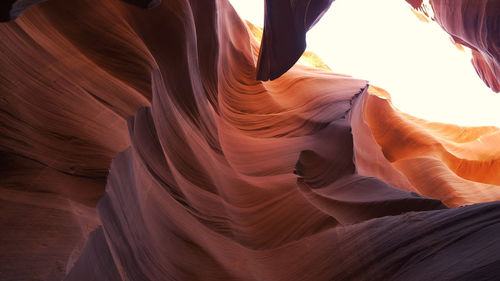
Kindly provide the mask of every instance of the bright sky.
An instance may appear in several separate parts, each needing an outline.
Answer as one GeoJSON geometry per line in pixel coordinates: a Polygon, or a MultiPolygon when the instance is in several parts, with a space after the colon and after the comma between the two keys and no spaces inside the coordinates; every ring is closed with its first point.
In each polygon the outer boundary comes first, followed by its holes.
{"type": "MultiPolygon", "coordinates": [[[[310,30],[307,35],[308,50],[315,52],[334,72],[347,74],[369,80],[371,84],[384,88],[391,94],[393,103],[398,109],[415,116],[429,120],[470,126],[491,125],[500,127],[500,96],[489,89],[477,75],[470,61],[470,54],[460,51],[450,42],[449,35],[435,23],[425,23],[418,20],[404,0],[336,0],[317,25],[310,30]]],[[[259,26],[263,26],[264,0],[230,0],[240,16],[259,26]]]]}

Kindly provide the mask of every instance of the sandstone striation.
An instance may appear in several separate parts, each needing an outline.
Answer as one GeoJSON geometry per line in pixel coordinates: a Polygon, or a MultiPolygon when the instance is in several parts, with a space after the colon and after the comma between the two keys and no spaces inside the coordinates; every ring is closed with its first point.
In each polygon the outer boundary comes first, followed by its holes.
{"type": "MultiPolygon", "coordinates": [[[[296,64],[305,49],[305,35],[333,1],[267,1],[262,44],[253,36],[258,30],[242,21],[227,0],[206,1],[190,0],[149,1],[50,0],[28,8],[20,18],[0,25],[0,110],[0,280],[434,280],[492,280],[500,274],[500,176],[500,129],[493,127],[466,127],[430,122],[406,114],[393,107],[387,92],[360,79],[333,73],[312,55],[303,59],[323,68],[296,64]]],[[[474,47],[477,72],[495,89],[498,37],[493,36],[496,5],[484,2],[459,7],[490,7],[474,11],[487,17],[482,37],[471,37],[479,23],[466,24],[469,13],[449,14],[455,4],[434,0],[436,20],[459,41],[474,47]]],[[[9,6],[2,6],[3,20],[13,19],[33,1],[10,2],[9,6]]]]}

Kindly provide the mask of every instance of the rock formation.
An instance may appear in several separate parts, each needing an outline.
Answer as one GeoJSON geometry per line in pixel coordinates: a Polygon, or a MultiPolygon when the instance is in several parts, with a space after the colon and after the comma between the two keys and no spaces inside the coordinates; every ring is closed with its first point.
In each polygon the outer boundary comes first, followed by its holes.
{"type": "Polygon", "coordinates": [[[465,45],[473,50],[473,64],[482,80],[494,91],[499,93],[500,89],[500,2],[493,0],[462,0],[458,1],[440,0],[432,0],[430,3],[434,12],[435,20],[440,24],[442,28],[452,36],[455,42],[465,45]]]}
{"type": "MultiPolygon", "coordinates": [[[[500,187],[500,129],[493,127],[465,127],[429,122],[402,113],[391,105],[389,93],[362,80],[296,63],[305,48],[305,35],[333,1],[268,1],[262,46],[226,0],[207,1],[189,0],[148,1],[50,0],[31,7],[14,21],[0,24],[0,91],[0,149],[1,153],[0,188],[0,280],[445,280],[492,280],[500,274],[500,187]]],[[[477,5],[432,0],[436,20],[460,43],[474,48],[474,66],[494,91],[498,81],[498,38],[494,34],[498,17],[496,1],[477,1],[477,5]],[[469,20],[469,11],[453,14],[444,6],[465,8],[482,15],[469,20]],[[481,28],[483,36],[471,37],[475,28],[481,28]]],[[[36,1],[8,1],[1,6],[2,20],[13,19],[36,1]]]]}

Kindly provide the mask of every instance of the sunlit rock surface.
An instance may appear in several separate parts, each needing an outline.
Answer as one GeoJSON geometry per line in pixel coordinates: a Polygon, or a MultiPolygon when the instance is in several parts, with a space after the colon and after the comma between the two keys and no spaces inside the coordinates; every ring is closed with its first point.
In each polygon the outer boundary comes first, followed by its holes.
{"type": "Polygon", "coordinates": [[[262,49],[249,28],[226,1],[131,1],[65,0],[51,0],[32,7],[16,20],[0,25],[0,91],[0,147],[1,151],[0,190],[0,280],[417,280],[492,280],[500,274],[500,206],[499,199],[500,169],[500,129],[493,127],[468,128],[425,121],[398,111],[391,105],[389,93],[362,80],[295,63],[306,46],[301,39],[332,1],[312,1],[307,5],[292,6],[290,1],[275,2],[298,10],[293,19],[275,19],[283,14],[268,12],[262,49]],[[293,55],[284,51],[280,36],[292,30],[293,55]],[[287,21],[306,24],[288,29],[287,21]]]}
{"type": "Polygon", "coordinates": [[[356,123],[352,123],[357,167],[360,173],[377,177],[396,187],[421,194],[433,198],[438,198],[449,207],[456,207],[483,202],[500,200],[500,130],[495,127],[462,127],[455,125],[430,122],[403,113],[392,106],[389,95],[382,89],[370,86],[359,112],[360,117],[355,117],[356,123]],[[362,131],[367,125],[370,129],[370,135],[362,131]]]}

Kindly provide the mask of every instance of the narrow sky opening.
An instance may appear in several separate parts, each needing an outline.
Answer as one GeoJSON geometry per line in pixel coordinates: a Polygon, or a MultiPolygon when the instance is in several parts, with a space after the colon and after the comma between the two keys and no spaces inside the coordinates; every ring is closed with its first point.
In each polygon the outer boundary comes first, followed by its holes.
{"type": "MultiPolygon", "coordinates": [[[[500,95],[491,91],[477,75],[470,61],[470,50],[460,51],[451,43],[450,36],[434,22],[426,23],[419,20],[412,12],[410,6],[403,0],[336,0],[318,24],[307,33],[308,50],[315,52],[335,72],[369,80],[370,84],[385,88],[391,95],[393,104],[403,112],[428,120],[470,126],[492,125],[500,127],[500,95]]],[[[264,0],[230,0],[240,16],[259,26],[263,26],[264,0]]]]}

